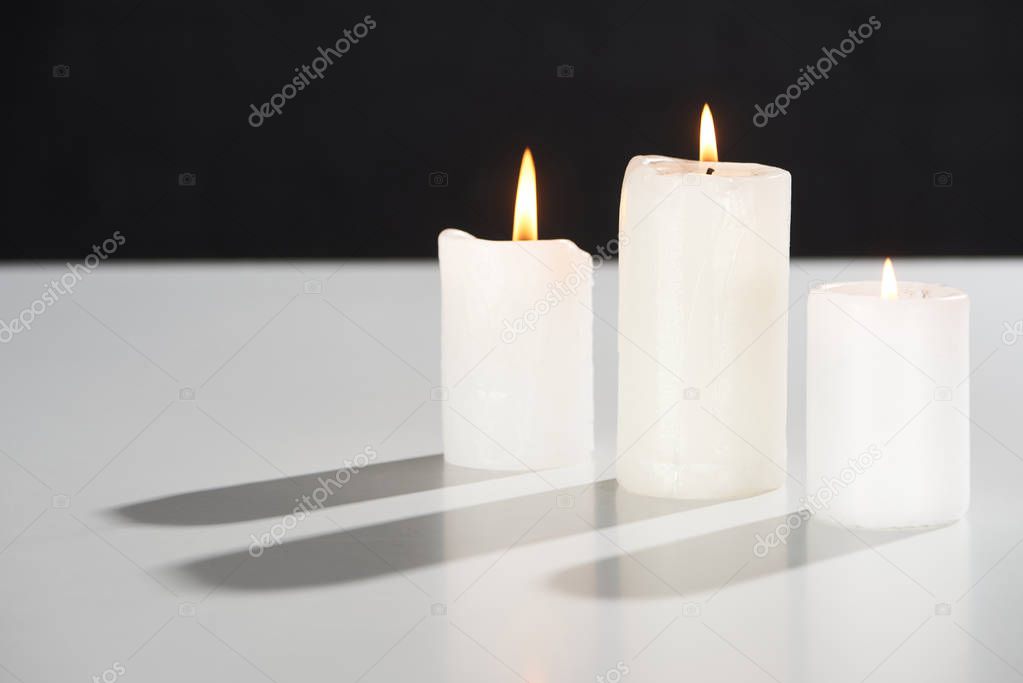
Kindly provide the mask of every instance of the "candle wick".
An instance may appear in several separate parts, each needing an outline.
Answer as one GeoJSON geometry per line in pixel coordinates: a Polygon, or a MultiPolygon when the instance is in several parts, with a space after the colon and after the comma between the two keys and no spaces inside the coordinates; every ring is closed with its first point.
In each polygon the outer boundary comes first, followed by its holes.
{"type": "Polygon", "coordinates": [[[707,175],[711,175],[714,173],[714,169],[712,168],[708,168],[706,172],[707,175]]]}

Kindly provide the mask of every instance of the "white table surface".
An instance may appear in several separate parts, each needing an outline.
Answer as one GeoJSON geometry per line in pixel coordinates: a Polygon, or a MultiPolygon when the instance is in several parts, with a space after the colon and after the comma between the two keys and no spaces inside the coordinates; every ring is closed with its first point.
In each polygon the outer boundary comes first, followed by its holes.
{"type": "MultiPolygon", "coordinates": [[[[567,471],[505,475],[454,470],[441,462],[440,402],[430,398],[439,376],[439,278],[435,263],[118,264],[114,255],[0,350],[0,683],[12,681],[534,681],[1023,681],[1023,343],[1004,342],[1005,325],[1023,319],[1023,260],[896,260],[899,278],[940,281],[966,289],[972,297],[972,508],[966,520],[944,528],[903,532],[851,532],[815,518],[764,559],[753,556],[753,543],[799,506],[800,486],[741,501],[698,505],[642,498],[619,491],[607,466],[614,460],[616,274],[611,264],[598,271],[596,292],[597,442],[596,464],[567,471]],[[258,559],[247,554],[252,535],[265,534],[328,474],[369,445],[379,458],[258,559]]],[[[878,278],[880,261],[794,261],[792,276],[789,473],[803,481],[805,294],[811,280],[878,278]]],[[[0,317],[8,321],[38,297],[62,264],[0,267],[0,317]]]]}

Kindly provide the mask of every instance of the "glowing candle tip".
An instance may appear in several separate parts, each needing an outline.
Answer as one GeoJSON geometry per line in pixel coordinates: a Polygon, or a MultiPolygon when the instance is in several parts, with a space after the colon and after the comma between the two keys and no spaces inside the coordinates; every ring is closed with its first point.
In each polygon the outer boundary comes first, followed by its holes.
{"type": "Polygon", "coordinates": [[[709,105],[705,103],[701,114],[700,135],[700,145],[699,160],[715,162],[718,161],[718,157],[715,132],[713,119],[709,105]]]}
{"type": "Polygon", "coordinates": [[[886,300],[898,300],[898,289],[897,282],[892,262],[890,258],[886,258],[883,268],[881,291],[881,297],[886,300]]]}
{"type": "Polygon", "coordinates": [[[535,167],[530,149],[527,147],[524,152],[521,163],[515,203],[513,225],[513,241],[530,241],[538,239],[537,215],[537,193],[535,167]]]}

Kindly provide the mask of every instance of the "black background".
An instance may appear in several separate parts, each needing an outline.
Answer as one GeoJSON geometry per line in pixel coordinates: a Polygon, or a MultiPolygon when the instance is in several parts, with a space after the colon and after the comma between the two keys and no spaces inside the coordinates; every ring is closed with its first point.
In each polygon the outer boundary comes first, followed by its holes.
{"type": "Polygon", "coordinates": [[[232,2],[120,1],[31,3],[8,27],[15,69],[8,84],[9,142],[4,258],[79,258],[117,229],[128,239],[118,258],[432,257],[441,227],[460,227],[485,238],[508,238],[521,149],[532,146],[538,167],[541,237],[569,237],[591,251],[615,235],[621,175],[631,155],[653,153],[694,158],[700,106],[706,99],[714,109],[721,159],[781,165],[793,174],[792,255],[1002,255],[1023,253],[1018,204],[1021,104],[1020,9],[975,2],[822,3],[648,0],[573,5],[548,3],[232,2]],[[764,129],[753,127],[754,104],[765,104],[872,14],[883,26],[764,129]],[[378,24],[374,30],[260,128],[248,125],[249,104],[260,105],[366,14],[378,24]],[[195,187],[178,185],[183,171],[196,173],[195,187]],[[430,174],[447,173],[447,186],[431,187],[430,174]],[[574,78],[557,78],[559,64],[573,65],[574,78]],[[67,64],[69,78],[53,78],[53,66],[67,64]],[[951,185],[935,184],[935,173],[950,173],[951,185]]]}

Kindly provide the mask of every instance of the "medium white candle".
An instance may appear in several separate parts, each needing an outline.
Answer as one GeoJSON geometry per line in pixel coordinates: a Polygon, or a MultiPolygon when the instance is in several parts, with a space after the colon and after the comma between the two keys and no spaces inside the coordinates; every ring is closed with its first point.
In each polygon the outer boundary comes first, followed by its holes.
{"type": "Polygon", "coordinates": [[[526,149],[516,202],[515,241],[484,241],[459,230],[445,229],[438,238],[442,293],[442,381],[447,400],[442,417],[445,461],[460,466],[497,470],[535,470],[578,464],[593,452],[592,258],[569,240],[536,240],[536,182],[531,155],[526,149]]]}
{"type": "Polygon", "coordinates": [[[808,306],[807,389],[807,491],[828,492],[827,512],[843,525],[872,528],[925,526],[951,522],[965,515],[970,493],[969,394],[969,299],[962,291],[941,285],[912,282],[896,283],[888,262],[888,288],[883,296],[881,282],[833,283],[811,290],[808,306]]]}
{"type": "Polygon", "coordinates": [[[701,142],[701,162],[657,156],[633,157],[625,172],[620,209],[619,392],[618,480],[626,489],[646,495],[694,499],[724,498],[751,495],[777,488],[783,480],[786,461],[787,326],[789,263],[790,174],[785,170],[751,163],[718,163],[709,111],[705,106],[701,142]]]}

